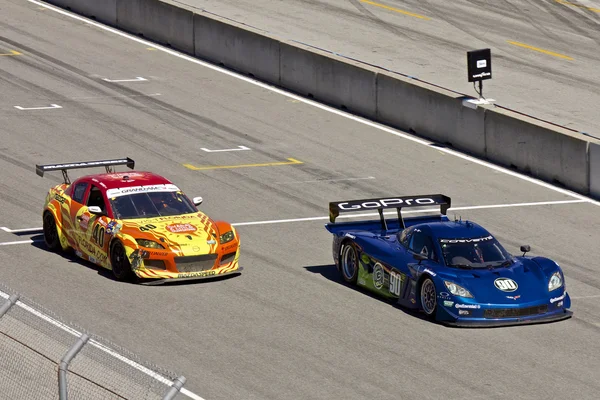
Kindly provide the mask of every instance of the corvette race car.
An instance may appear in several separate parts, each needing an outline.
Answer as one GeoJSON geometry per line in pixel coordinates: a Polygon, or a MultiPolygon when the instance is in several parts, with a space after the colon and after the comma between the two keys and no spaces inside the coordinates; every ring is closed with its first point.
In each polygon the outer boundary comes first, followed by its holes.
{"type": "Polygon", "coordinates": [[[343,280],[349,284],[360,286],[406,308],[420,310],[428,317],[448,325],[472,327],[539,323],[571,318],[570,298],[566,290],[564,274],[557,263],[547,258],[525,256],[531,247],[521,246],[522,256],[512,256],[490,232],[474,222],[450,219],[445,215],[451,204],[451,198],[440,194],[333,202],[329,203],[330,222],[324,226],[333,234],[333,258],[343,280]],[[343,212],[362,212],[376,210],[379,214],[379,220],[336,223],[336,218],[343,212]],[[400,209],[424,206],[439,206],[440,210],[437,214],[404,218],[400,209]],[[397,218],[385,219],[383,209],[397,208],[397,218]]]}
{"type": "Polygon", "coordinates": [[[36,165],[36,173],[43,178],[44,172],[61,170],[65,182],[50,188],[43,209],[43,232],[46,246],[54,251],[73,249],[76,255],[97,265],[111,270],[116,280],[127,281],[139,280],[146,284],[154,284],[178,280],[213,278],[240,272],[243,268],[238,265],[240,242],[237,232],[231,224],[223,221],[214,221],[195,207],[202,203],[201,196],[191,200],[175,185],[165,178],[150,172],[134,171],[117,173],[111,168],[117,165],[125,165],[134,170],[135,162],[129,158],[48,165],[36,165]],[[71,183],[66,170],[104,166],[107,173],[84,176],[71,183]]]}

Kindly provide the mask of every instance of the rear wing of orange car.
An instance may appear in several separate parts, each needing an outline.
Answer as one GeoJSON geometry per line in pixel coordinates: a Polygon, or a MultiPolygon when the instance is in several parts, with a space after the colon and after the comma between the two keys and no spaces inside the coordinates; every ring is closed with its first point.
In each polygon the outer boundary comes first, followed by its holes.
{"type": "Polygon", "coordinates": [[[46,164],[44,165],[36,164],[36,174],[43,178],[45,172],[52,171],[61,170],[62,172],[65,183],[69,184],[70,180],[66,170],[99,167],[105,166],[107,173],[113,172],[112,167],[119,165],[125,165],[131,169],[134,169],[135,165],[135,161],[127,156],[126,158],[107,160],[87,161],[70,163],[52,164],[46,164]]]}
{"type": "Polygon", "coordinates": [[[401,228],[404,228],[404,221],[401,214],[401,208],[407,208],[433,206],[440,206],[440,211],[442,215],[446,215],[447,211],[451,206],[451,198],[441,194],[428,194],[426,195],[404,196],[395,197],[355,200],[329,203],[329,217],[331,223],[335,223],[336,218],[343,212],[361,212],[378,211],[383,229],[387,229],[387,224],[383,214],[383,209],[396,208],[397,210],[399,223],[401,228]]]}

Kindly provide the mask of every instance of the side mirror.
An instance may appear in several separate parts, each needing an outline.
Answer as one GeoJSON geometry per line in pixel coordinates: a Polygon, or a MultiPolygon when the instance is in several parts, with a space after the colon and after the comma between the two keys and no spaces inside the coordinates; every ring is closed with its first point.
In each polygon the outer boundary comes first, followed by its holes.
{"type": "Polygon", "coordinates": [[[198,206],[198,205],[202,204],[203,200],[203,198],[201,197],[194,197],[193,200],[194,205],[198,206]]]}
{"type": "Polygon", "coordinates": [[[104,214],[99,206],[90,206],[89,208],[88,206],[88,211],[92,214],[100,215],[104,215],[104,214]]]}
{"type": "Polygon", "coordinates": [[[528,245],[524,245],[520,247],[520,249],[523,253],[523,255],[524,257],[526,253],[531,251],[531,247],[528,245]]]}
{"type": "Polygon", "coordinates": [[[429,259],[428,258],[428,257],[419,253],[412,254],[414,259],[419,261],[419,265],[421,261],[429,259]]]}

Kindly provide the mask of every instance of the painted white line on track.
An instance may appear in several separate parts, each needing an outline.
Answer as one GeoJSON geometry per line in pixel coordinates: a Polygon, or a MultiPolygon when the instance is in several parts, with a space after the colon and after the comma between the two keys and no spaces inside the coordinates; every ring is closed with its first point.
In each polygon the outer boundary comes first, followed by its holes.
{"type": "Polygon", "coordinates": [[[27,110],[25,111],[32,110],[42,110],[53,109],[57,109],[64,108],[61,106],[56,104],[52,104],[49,106],[35,107],[31,107],[27,108],[20,106],[14,106],[14,108],[16,108],[20,110],[27,110]]]}
{"type": "MultiPolygon", "coordinates": [[[[448,211],[487,209],[540,206],[585,203],[585,200],[559,200],[555,201],[534,202],[526,203],[499,204],[491,205],[463,206],[449,208],[448,211]]],[[[281,223],[287,223],[311,221],[324,220],[328,220],[329,216],[322,216],[318,217],[311,217],[287,219],[256,221],[249,222],[231,223],[234,226],[263,225],[281,223]]],[[[348,219],[373,216],[380,216],[375,212],[371,213],[341,214],[337,219],[348,219]]],[[[33,228],[11,229],[4,227],[0,227],[0,229],[9,232],[42,232],[43,228],[33,228]]],[[[439,212],[439,208],[426,208],[418,210],[407,210],[402,212],[402,214],[413,214],[433,212],[439,212]]],[[[0,245],[5,245],[29,243],[43,241],[42,239],[37,240],[27,240],[21,241],[0,243],[0,245]]],[[[387,211],[383,215],[397,215],[397,211],[387,211]]]]}
{"type": "Polygon", "coordinates": [[[120,79],[112,80],[107,78],[103,78],[103,80],[109,82],[113,83],[128,82],[132,82],[147,81],[147,79],[142,77],[135,77],[137,78],[129,79],[120,79]]]}
{"type": "Polygon", "coordinates": [[[251,149],[245,146],[244,146],[241,145],[236,148],[227,149],[211,150],[207,148],[202,148],[200,149],[206,152],[223,152],[236,151],[251,150],[251,149]]]}
{"type": "MultiPolygon", "coordinates": [[[[87,343],[109,354],[136,369],[154,378],[160,382],[168,386],[172,386],[173,381],[134,361],[122,355],[103,344],[91,338],[87,343]]],[[[79,337],[83,334],[59,321],[18,300],[15,305],[20,307],[53,325],[75,336],[79,337]]],[[[182,388],[181,393],[195,400],[204,400],[203,398],[193,393],[186,390],[187,393],[184,393],[182,388]]],[[[7,300],[10,296],[10,295],[0,290],[0,296],[7,300]]]]}
{"type": "Polygon", "coordinates": [[[375,177],[371,176],[367,177],[349,178],[327,179],[308,180],[304,181],[284,181],[274,182],[272,183],[279,184],[285,184],[306,183],[331,182],[347,181],[368,180],[376,179],[375,177]]]}
{"type": "Polygon", "coordinates": [[[383,125],[365,119],[317,102],[288,92],[242,75],[167,48],[160,45],[134,36],[56,7],[37,0],[26,0],[34,4],[48,8],[56,12],[121,36],[180,58],[244,81],[260,87],[332,113],[411,141],[463,159],[494,170],[572,197],[600,206],[600,202],[569,190],[558,187],[543,181],[467,155],[444,147],[438,147],[432,142],[417,138],[383,125]]]}

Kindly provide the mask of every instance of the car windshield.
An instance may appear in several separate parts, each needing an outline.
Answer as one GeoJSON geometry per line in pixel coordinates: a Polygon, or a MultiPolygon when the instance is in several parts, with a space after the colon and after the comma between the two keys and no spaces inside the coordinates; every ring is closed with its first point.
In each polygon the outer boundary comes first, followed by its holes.
{"type": "Polygon", "coordinates": [[[461,268],[483,268],[496,267],[511,261],[512,257],[493,236],[476,238],[447,238],[439,240],[443,255],[446,265],[461,268]]]}
{"type": "Polygon", "coordinates": [[[149,218],[171,216],[190,213],[197,212],[194,206],[182,192],[166,191],[157,191],[153,192],[139,193],[118,196],[110,199],[111,205],[116,218],[122,219],[149,218]]]}

